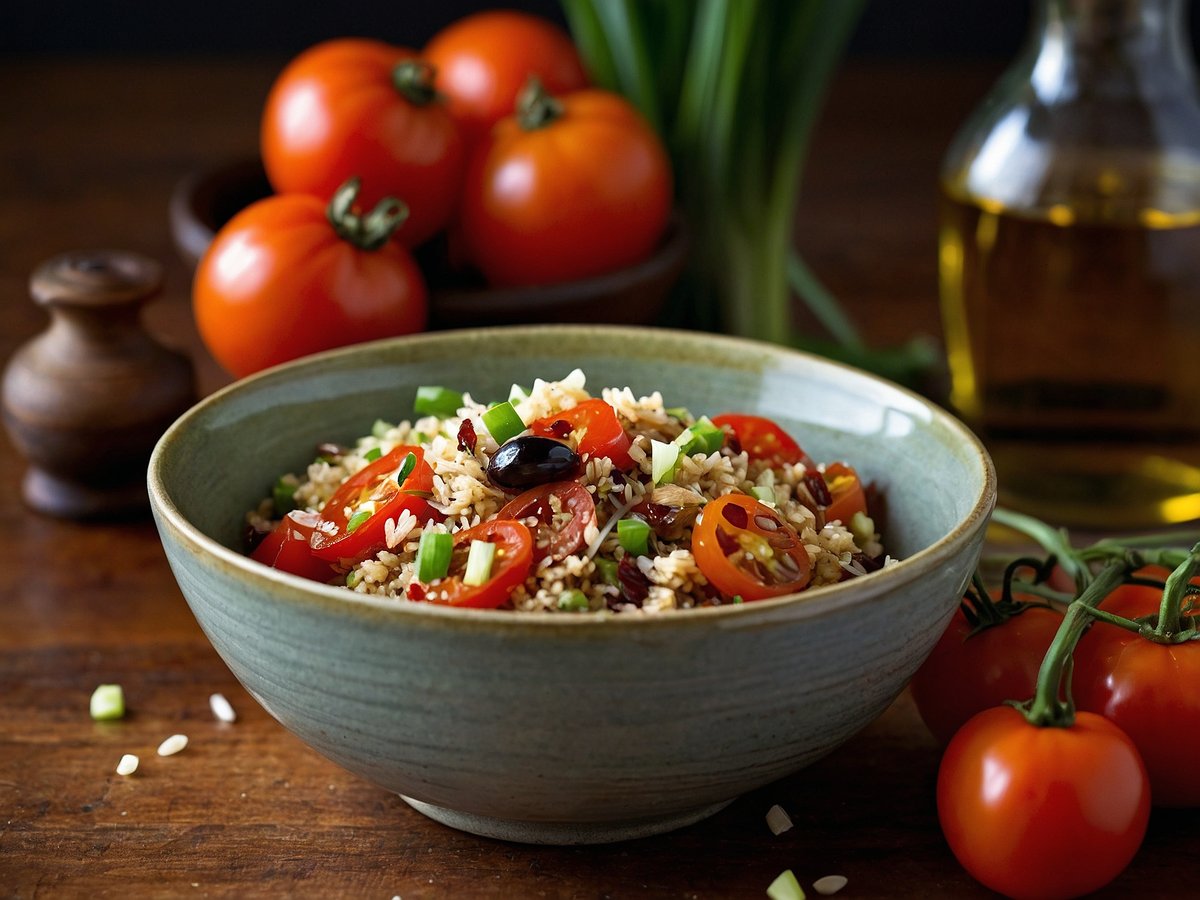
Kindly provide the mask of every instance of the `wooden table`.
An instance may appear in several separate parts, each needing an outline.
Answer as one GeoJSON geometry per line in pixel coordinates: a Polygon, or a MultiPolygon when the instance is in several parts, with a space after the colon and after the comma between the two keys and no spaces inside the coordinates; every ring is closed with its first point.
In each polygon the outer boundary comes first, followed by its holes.
{"type": "MultiPolygon", "coordinates": [[[[462,834],[432,823],[396,798],[336,768],[288,734],[247,696],[204,639],[179,593],[149,521],[81,524],[34,515],[18,499],[22,461],[7,440],[0,442],[0,516],[6,525],[0,592],[0,894],[13,897],[112,896],[502,897],[758,897],[781,870],[791,867],[807,884],[828,873],[849,877],[845,897],[987,896],[958,866],[941,839],[932,802],[938,751],[906,697],[835,755],[790,778],[748,795],[711,819],[673,834],[611,846],[560,848],[513,845],[462,834]],[[102,681],[123,684],[131,711],[122,722],[98,724],[88,718],[88,695],[102,681]],[[232,726],[214,720],[207,697],[219,690],[240,713],[232,726]],[[773,803],[790,812],[796,827],[776,838],[763,821],[773,803]],[[179,731],[192,741],[177,757],[156,757],[158,742],[179,731]],[[128,779],[113,772],[127,751],[142,756],[141,769],[128,779]]],[[[153,331],[192,354],[204,393],[227,380],[199,345],[190,319],[187,272],[174,256],[165,213],[173,184],[194,168],[255,151],[257,113],[279,60],[19,61],[0,62],[0,361],[45,325],[44,315],[27,300],[27,276],[38,262],[62,250],[103,246],[138,250],[167,263],[167,291],[146,316],[153,331]]],[[[810,160],[797,237],[812,266],[847,303],[873,340],[892,344],[920,331],[937,335],[933,184],[940,155],[952,132],[994,76],[991,70],[855,64],[838,78],[810,160]]],[[[1189,862],[1200,834],[1200,815],[1156,811],[1142,853],[1105,896],[1194,896],[1189,862]]]]}

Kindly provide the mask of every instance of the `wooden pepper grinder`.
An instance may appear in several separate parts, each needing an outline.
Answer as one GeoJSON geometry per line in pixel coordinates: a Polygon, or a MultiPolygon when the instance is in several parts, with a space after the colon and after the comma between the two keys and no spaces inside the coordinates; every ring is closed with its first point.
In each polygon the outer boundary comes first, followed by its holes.
{"type": "Polygon", "coordinates": [[[145,481],[148,457],[159,436],[196,398],[191,360],[157,343],[141,326],[141,306],[162,289],[162,267],[151,259],[121,250],[67,253],[46,261],[33,273],[29,287],[34,300],[49,311],[52,321],[47,329],[17,350],[5,371],[3,383],[4,420],[12,441],[31,463],[23,482],[24,499],[36,510],[62,517],[79,518],[126,516],[148,509],[145,481]]]}

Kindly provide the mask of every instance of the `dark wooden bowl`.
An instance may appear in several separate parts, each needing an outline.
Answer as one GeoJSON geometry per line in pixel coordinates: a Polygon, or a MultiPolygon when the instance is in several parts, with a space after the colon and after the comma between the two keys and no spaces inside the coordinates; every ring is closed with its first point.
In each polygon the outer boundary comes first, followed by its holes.
{"type": "MultiPolygon", "coordinates": [[[[454,269],[448,264],[444,241],[436,239],[418,249],[415,254],[429,284],[431,305],[430,328],[447,328],[526,323],[583,322],[626,324],[652,324],[658,320],[670,291],[684,268],[688,247],[687,234],[677,213],[672,218],[656,252],[640,263],[601,276],[561,284],[514,288],[488,287],[475,272],[454,269]]],[[[221,226],[240,210],[272,192],[259,160],[238,161],[189,175],[178,184],[171,197],[169,210],[171,229],[178,252],[189,266],[194,267],[221,226]]]]}

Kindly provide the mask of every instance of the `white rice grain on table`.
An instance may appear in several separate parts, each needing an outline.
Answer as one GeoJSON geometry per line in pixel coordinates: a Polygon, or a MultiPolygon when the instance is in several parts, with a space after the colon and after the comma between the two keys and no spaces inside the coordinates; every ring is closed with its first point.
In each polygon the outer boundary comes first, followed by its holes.
{"type": "Polygon", "coordinates": [[[844,888],[849,881],[845,876],[837,875],[829,875],[821,878],[814,882],[813,886],[817,893],[826,896],[835,894],[844,888]]]}
{"type": "Polygon", "coordinates": [[[188,741],[187,736],[182,734],[175,734],[164,740],[159,746],[157,752],[159,756],[168,756],[176,754],[186,748],[188,741]]]}
{"type": "Polygon", "coordinates": [[[139,757],[133,754],[124,754],[121,758],[116,768],[116,773],[123,776],[127,776],[132,774],[137,770],[139,763],[139,757]]]}
{"type": "Polygon", "coordinates": [[[214,693],[209,697],[210,707],[213,714],[219,721],[227,723],[232,723],[236,721],[236,713],[227,699],[220,693],[214,693]]]}
{"type": "Polygon", "coordinates": [[[773,834],[777,836],[793,827],[793,823],[786,811],[780,805],[773,805],[768,811],[766,815],[766,821],[773,834]]]}

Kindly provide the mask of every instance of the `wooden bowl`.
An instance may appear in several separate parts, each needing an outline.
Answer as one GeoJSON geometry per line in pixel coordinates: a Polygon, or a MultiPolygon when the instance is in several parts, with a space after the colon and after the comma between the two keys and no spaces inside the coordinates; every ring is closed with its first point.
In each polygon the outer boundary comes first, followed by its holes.
{"type": "MultiPolygon", "coordinates": [[[[562,322],[628,324],[651,324],[658,320],[669,293],[683,270],[688,250],[687,235],[679,214],[674,214],[655,253],[640,263],[601,276],[554,285],[507,288],[488,287],[475,272],[453,269],[447,261],[444,241],[436,239],[416,250],[416,258],[426,276],[430,292],[430,329],[438,329],[510,324],[562,322]]],[[[270,195],[271,188],[259,159],[245,159],[190,174],[175,187],[169,206],[170,223],[177,250],[188,265],[194,268],[217,232],[236,213],[253,202],[270,195]]]]}

